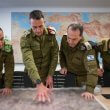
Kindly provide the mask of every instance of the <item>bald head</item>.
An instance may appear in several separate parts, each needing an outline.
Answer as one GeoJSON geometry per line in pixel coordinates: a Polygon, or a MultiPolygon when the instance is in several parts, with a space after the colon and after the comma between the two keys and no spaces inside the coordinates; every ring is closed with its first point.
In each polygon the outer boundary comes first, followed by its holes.
{"type": "Polygon", "coordinates": [[[78,31],[79,29],[80,35],[81,37],[83,34],[83,26],[81,24],[77,24],[73,23],[74,24],[70,24],[67,29],[67,33],[69,29],[70,30],[71,29],[73,31],[78,31]]]}
{"type": "Polygon", "coordinates": [[[70,47],[75,47],[79,42],[82,38],[83,28],[81,25],[77,24],[70,24],[67,29],[67,41],[70,47]]]}

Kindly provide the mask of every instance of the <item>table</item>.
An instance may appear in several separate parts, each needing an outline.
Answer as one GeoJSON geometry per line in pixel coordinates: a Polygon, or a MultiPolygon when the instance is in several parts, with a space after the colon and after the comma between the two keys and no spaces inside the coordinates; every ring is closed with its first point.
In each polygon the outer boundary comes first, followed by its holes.
{"type": "MultiPolygon", "coordinates": [[[[103,106],[105,106],[103,107],[107,110],[110,110],[110,99],[107,99],[100,94],[95,96],[97,101],[103,106]]],[[[110,87],[103,87],[102,90],[102,94],[110,94],[110,87]]]]}
{"type": "Polygon", "coordinates": [[[105,110],[105,109],[102,105],[97,102],[98,97],[97,99],[96,97],[96,100],[91,101],[87,101],[83,99],[80,95],[83,91],[81,88],[63,88],[53,89],[53,92],[51,98],[52,102],[50,103],[47,102],[43,103],[39,103],[38,101],[34,101],[33,98],[34,98],[36,93],[36,89],[29,88],[27,89],[14,89],[13,94],[10,96],[1,96],[0,94],[0,110],[105,110]]]}

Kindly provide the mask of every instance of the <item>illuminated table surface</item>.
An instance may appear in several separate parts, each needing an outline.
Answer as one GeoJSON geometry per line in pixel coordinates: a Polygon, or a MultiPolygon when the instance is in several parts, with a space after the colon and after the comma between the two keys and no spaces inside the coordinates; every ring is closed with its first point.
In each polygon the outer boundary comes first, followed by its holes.
{"type": "MultiPolygon", "coordinates": [[[[96,99],[92,101],[87,101],[83,99],[80,95],[83,91],[83,89],[79,88],[57,88],[53,89],[52,95],[51,98],[51,103],[46,102],[44,103],[40,103],[37,101],[33,100],[33,99],[36,95],[36,89],[32,88],[27,88],[25,89],[15,89],[13,90],[13,94],[10,96],[1,96],[0,94],[0,110],[106,110],[106,108],[104,108],[103,103],[102,105],[99,101],[99,97],[97,96],[96,95],[96,99]]],[[[108,108],[107,110],[109,110],[108,108]]]]}

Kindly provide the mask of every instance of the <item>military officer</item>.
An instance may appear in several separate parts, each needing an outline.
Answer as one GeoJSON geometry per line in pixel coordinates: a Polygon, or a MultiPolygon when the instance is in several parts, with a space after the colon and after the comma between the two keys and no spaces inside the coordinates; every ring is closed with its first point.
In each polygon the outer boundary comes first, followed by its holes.
{"type": "Polygon", "coordinates": [[[102,40],[102,47],[101,56],[102,54],[104,68],[108,69],[109,71],[110,69],[110,39],[108,38],[109,39],[102,40]]]}
{"type": "Polygon", "coordinates": [[[80,95],[84,97],[86,98],[84,99],[93,99],[94,97],[93,92],[94,94],[94,89],[97,83],[98,77],[97,69],[97,65],[95,53],[94,49],[92,49],[92,47],[89,42],[85,41],[83,37],[83,26],[79,25],[81,24],[76,24],[72,23],[74,24],[70,24],[67,29],[67,35],[64,35],[61,42],[60,52],[60,56],[61,74],[75,73],[76,77],[76,80],[77,86],[82,86],[80,85],[86,84],[86,91],[80,95]]]}
{"type": "Polygon", "coordinates": [[[51,87],[52,89],[53,85],[53,79],[52,77],[56,68],[57,64],[58,56],[58,45],[55,36],[55,30],[53,30],[50,26],[48,30],[45,26],[44,16],[41,10],[35,10],[31,12],[29,16],[30,20],[30,24],[32,28],[26,32],[24,34],[21,38],[20,42],[23,59],[26,69],[30,78],[35,85],[36,85],[37,89],[36,99],[39,101],[44,101],[42,102],[49,101],[50,101],[49,92],[51,87]]]}
{"type": "Polygon", "coordinates": [[[99,46],[100,50],[103,63],[103,71],[100,70],[99,73],[100,76],[103,76],[104,84],[104,86],[110,86],[110,38],[105,38],[107,39],[102,39],[102,40],[99,46]]]}
{"type": "Polygon", "coordinates": [[[14,58],[13,53],[12,46],[9,40],[5,39],[4,40],[4,36],[2,28],[0,28],[0,86],[2,94],[3,95],[8,95],[12,93],[12,84],[13,80],[14,66],[14,58]],[[4,67],[4,72],[5,70],[4,74],[2,73],[3,69],[4,67]]]}

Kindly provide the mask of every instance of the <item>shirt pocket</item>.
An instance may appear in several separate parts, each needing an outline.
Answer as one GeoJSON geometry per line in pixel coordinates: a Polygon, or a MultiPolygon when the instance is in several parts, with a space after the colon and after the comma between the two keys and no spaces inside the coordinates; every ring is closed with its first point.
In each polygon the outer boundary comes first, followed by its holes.
{"type": "Polygon", "coordinates": [[[84,59],[79,58],[81,57],[75,56],[72,58],[72,63],[76,65],[77,66],[81,66],[83,64],[82,61],[84,59]]]}
{"type": "Polygon", "coordinates": [[[32,52],[33,51],[39,51],[41,49],[40,44],[41,43],[34,43],[34,41],[31,45],[32,52]]]}
{"type": "Polygon", "coordinates": [[[52,48],[53,48],[51,43],[49,42],[42,48],[42,52],[43,56],[49,56],[51,54],[52,48]]]}

